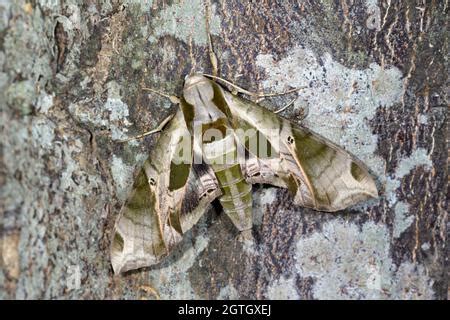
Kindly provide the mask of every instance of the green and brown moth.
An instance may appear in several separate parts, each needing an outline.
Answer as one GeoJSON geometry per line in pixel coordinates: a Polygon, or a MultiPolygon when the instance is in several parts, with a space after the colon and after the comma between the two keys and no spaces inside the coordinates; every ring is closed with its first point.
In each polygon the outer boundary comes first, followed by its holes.
{"type": "MultiPolygon", "coordinates": [[[[159,263],[181,239],[183,234],[193,226],[205,212],[212,201],[218,198],[225,213],[231,220],[238,230],[244,231],[252,229],[252,184],[267,184],[289,189],[293,196],[295,204],[321,211],[334,212],[370,198],[377,197],[377,188],[365,166],[341,148],[312,132],[283,118],[253,102],[228,91],[216,82],[217,77],[194,73],[186,78],[181,99],[171,99],[181,107],[170,120],[164,121],[161,135],[137,177],[132,191],[122,209],[115,225],[115,232],[111,248],[111,261],[115,274],[159,263]]],[[[210,45],[211,62],[216,75],[216,60],[210,45]]]]}

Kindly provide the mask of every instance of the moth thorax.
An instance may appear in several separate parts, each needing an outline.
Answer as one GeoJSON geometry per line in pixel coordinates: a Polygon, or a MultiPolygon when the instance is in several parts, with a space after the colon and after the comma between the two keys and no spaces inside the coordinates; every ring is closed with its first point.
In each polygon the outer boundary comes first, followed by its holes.
{"type": "Polygon", "coordinates": [[[205,102],[212,101],[214,96],[214,90],[210,80],[205,77],[201,75],[194,75],[187,78],[185,84],[183,91],[183,96],[186,101],[190,104],[195,106],[203,104],[205,102]]]}
{"type": "Polygon", "coordinates": [[[224,138],[203,143],[203,153],[204,157],[208,164],[213,166],[214,170],[221,168],[226,168],[237,163],[238,162],[236,145],[234,135],[232,134],[227,134],[224,138]]]}

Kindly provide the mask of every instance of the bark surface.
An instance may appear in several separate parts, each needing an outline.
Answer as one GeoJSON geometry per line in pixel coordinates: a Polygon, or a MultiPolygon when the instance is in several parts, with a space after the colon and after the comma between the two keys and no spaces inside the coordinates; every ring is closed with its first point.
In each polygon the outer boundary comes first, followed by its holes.
{"type": "MultiPolygon", "coordinates": [[[[181,245],[160,265],[114,277],[108,256],[113,224],[133,182],[133,177],[157,139],[157,135],[124,145],[117,141],[151,129],[177,109],[170,102],[141,89],[146,86],[180,96],[185,75],[193,71],[211,72],[207,51],[203,1],[18,1],[0,1],[0,90],[2,145],[1,158],[0,298],[30,298],[89,299],[114,298],[309,299],[366,299],[371,298],[446,299],[448,288],[446,263],[447,209],[447,70],[446,1],[291,1],[212,1],[211,31],[221,76],[251,91],[281,91],[305,85],[292,107],[281,114],[331,139],[366,163],[376,178],[380,192],[379,199],[332,215],[294,206],[288,191],[266,186],[255,186],[253,240],[241,241],[237,231],[218,206],[213,206],[193,229],[187,233],[181,245]]],[[[288,96],[261,102],[274,111],[294,97],[288,96]]]]}

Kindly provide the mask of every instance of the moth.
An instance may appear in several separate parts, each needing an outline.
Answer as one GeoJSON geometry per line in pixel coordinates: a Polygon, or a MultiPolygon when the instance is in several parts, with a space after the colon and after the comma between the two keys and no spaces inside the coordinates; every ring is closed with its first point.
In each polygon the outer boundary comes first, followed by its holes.
{"type": "Polygon", "coordinates": [[[266,184],[289,189],[293,196],[295,204],[321,211],[334,212],[370,198],[377,197],[377,189],[374,181],[363,164],[339,147],[322,137],[273,113],[257,104],[229,92],[216,82],[199,73],[186,78],[179,109],[163,130],[157,142],[136,178],[132,191],[123,207],[115,225],[115,233],[111,249],[111,259],[114,272],[118,273],[155,264],[168,254],[173,247],[182,240],[182,235],[198,221],[213,200],[218,199],[224,211],[239,231],[252,229],[252,184],[266,184]]]}
{"type": "MultiPolygon", "coordinates": [[[[321,211],[332,212],[342,210],[361,201],[377,197],[377,189],[374,181],[363,164],[337,145],[301,126],[297,125],[259,105],[227,90],[211,77],[200,74],[192,74],[186,78],[181,99],[177,101],[180,107],[173,117],[165,123],[159,138],[136,178],[131,193],[123,206],[116,222],[111,248],[111,262],[115,274],[130,270],[153,265],[161,261],[182,239],[183,234],[194,226],[215,199],[219,201],[225,214],[239,231],[247,231],[252,229],[252,184],[266,184],[289,189],[295,204],[321,211]]],[[[215,70],[215,61],[210,51],[211,61],[215,70]]]]}

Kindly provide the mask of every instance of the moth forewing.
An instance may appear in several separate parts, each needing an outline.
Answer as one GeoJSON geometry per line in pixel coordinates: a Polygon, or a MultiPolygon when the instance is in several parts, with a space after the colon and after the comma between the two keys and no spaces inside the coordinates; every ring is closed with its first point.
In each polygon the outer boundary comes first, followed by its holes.
{"type": "MultiPolygon", "coordinates": [[[[245,123],[264,135],[277,149],[282,170],[273,168],[273,176],[281,176],[285,184],[294,194],[296,203],[318,210],[327,211],[336,211],[344,209],[358,202],[378,196],[376,185],[374,181],[363,164],[341,148],[312,132],[276,115],[264,108],[252,102],[231,94],[224,90],[223,93],[232,116],[236,119],[233,123],[245,123]]],[[[270,177],[266,180],[261,179],[262,183],[269,183],[274,182],[270,177]]]]}
{"type": "MultiPolygon", "coordinates": [[[[190,183],[189,179],[197,181],[196,175],[188,174],[186,179],[186,173],[179,168],[177,175],[171,175],[174,165],[174,161],[181,142],[186,135],[190,136],[181,110],[180,109],[162,133],[140,172],[129,197],[122,208],[116,223],[111,248],[111,260],[114,272],[118,273],[158,263],[181,239],[180,231],[183,231],[182,221],[188,221],[192,212],[183,212],[184,218],[180,219],[182,204],[185,198],[185,187],[190,183]]],[[[191,172],[192,158],[183,169],[191,172]]],[[[201,204],[201,210],[206,205],[201,204]]],[[[180,161],[181,166],[184,161],[180,161]]]]}

